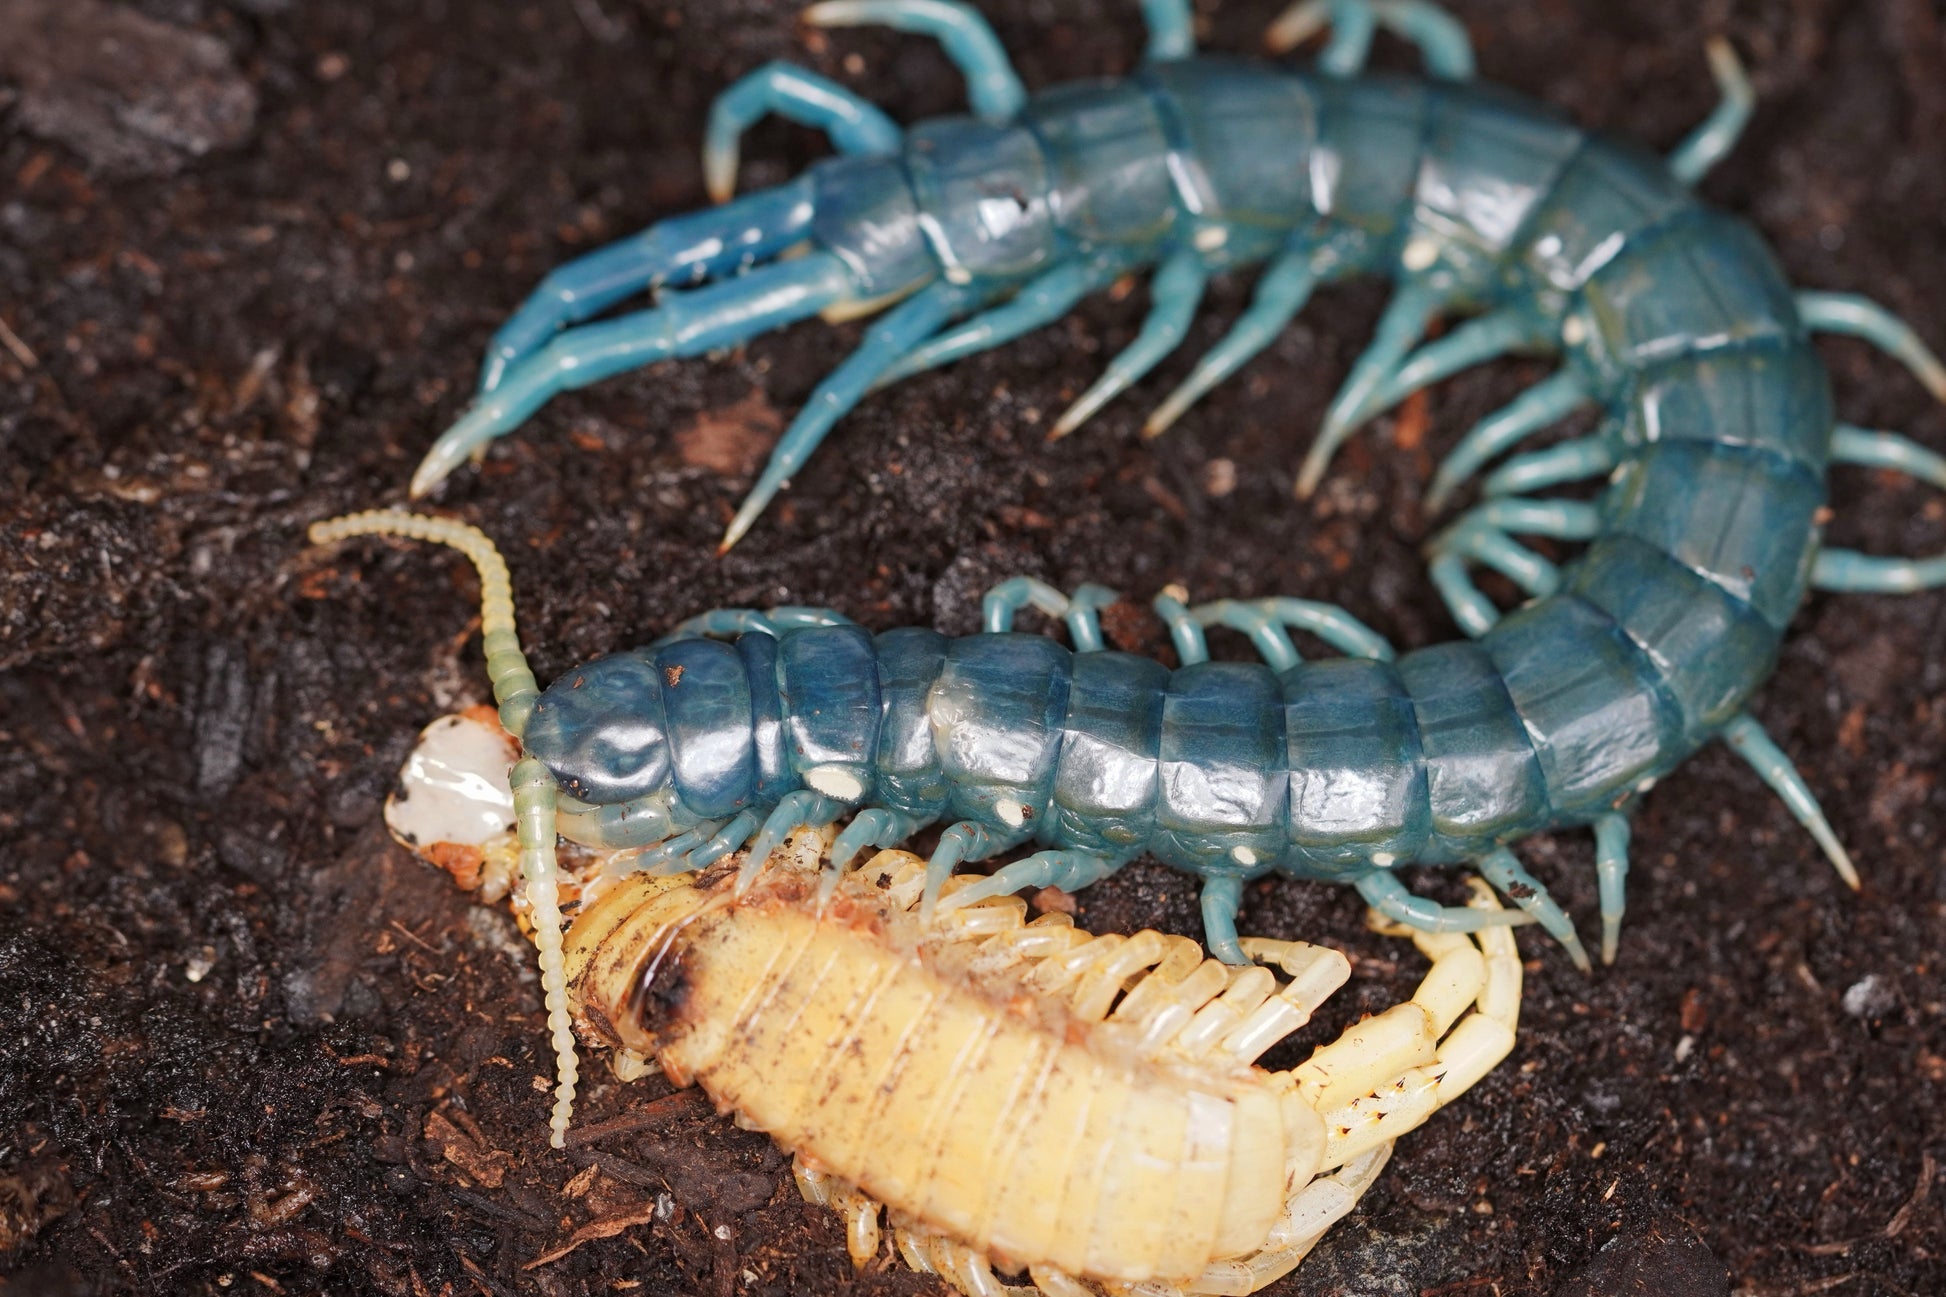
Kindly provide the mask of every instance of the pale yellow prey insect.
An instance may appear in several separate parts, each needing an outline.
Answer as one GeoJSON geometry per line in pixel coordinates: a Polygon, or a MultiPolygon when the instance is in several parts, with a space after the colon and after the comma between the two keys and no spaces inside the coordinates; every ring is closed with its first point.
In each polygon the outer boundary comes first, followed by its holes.
{"type": "MultiPolygon", "coordinates": [[[[564,947],[570,1007],[583,1040],[617,1047],[618,1075],[636,1075],[650,1058],[678,1085],[699,1084],[718,1106],[796,1154],[799,1188],[847,1216],[849,1249],[861,1266],[879,1252],[883,1206],[898,1250],[913,1267],[937,1272],[971,1297],[1010,1291],[993,1273],[1026,1271],[1041,1292],[1250,1293],[1290,1271],[1375,1179],[1397,1138],[1474,1083],[1512,1048],[1522,973],[1510,931],[1410,936],[1434,964],[1414,998],[1357,1024],[1291,1072],[1264,1071],[1253,1060],[1296,1029],[1350,974],[1344,954],[1304,943],[1252,939],[1247,948],[1259,966],[1237,968],[1206,958],[1195,941],[1153,932],[1092,937],[1059,912],[1028,921],[1021,898],[992,898],[920,918],[923,860],[891,851],[842,876],[818,868],[823,835],[805,830],[752,871],[737,861],[699,875],[591,877],[564,947]]],[[[1481,885],[1473,904],[1497,904],[1481,885]]]]}

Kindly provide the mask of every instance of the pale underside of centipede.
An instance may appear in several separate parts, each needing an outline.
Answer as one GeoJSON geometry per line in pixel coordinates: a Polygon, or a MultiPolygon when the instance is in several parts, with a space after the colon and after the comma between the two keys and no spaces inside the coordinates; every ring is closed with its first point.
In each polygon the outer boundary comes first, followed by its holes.
{"type": "Polygon", "coordinates": [[[319,539],[393,531],[467,548],[487,578],[486,648],[504,723],[526,748],[513,780],[560,1071],[555,1128],[565,1125],[575,1082],[554,891],[555,832],[597,847],[641,849],[644,868],[700,868],[745,847],[759,860],[795,826],[850,820],[832,845],[839,865],[941,823],[921,908],[940,903],[956,867],[1031,842],[1045,849],[953,894],[958,905],[1032,885],[1082,886],[1146,852],[1200,875],[1209,948],[1243,962],[1234,919],[1245,880],[1270,872],[1347,881],[1390,917],[1435,931],[1506,921],[1410,895],[1394,871],[1411,863],[1469,862],[1586,964],[1573,923],[1507,846],[1546,827],[1594,829],[1607,957],[1620,929],[1631,804],[1700,745],[1720,737],[1752,763],[1855,886],[1857,875],[1806,784],[1746,710],[1808,588],[1897,592],[1946,582],[1946,559],[1884,559],[1820,546],[1830,464],[1896,468],[1946,487],[1946,460],[1897,436],[1838,425],[1813,333],[1848,333],[1874,341],[1946,396],[1946,370],[1898,320],[1859,297],[1792,291],[1754,231],[1697,200],[1689,187],[1730,148],[1750,109],[1749,88],[1726,45],[1710,50],[1725,102],[1666,161],[1565,124],[1538,107],[1475,85],[1464,31],[1424,0],[1317,0],[1279,27],[1290,38],[1329,18],[1333,34],[1315,72],[1196,55],[1181,0],[1147,0],[1149,59],[1134,77],[1026,93],[979,14],[943,0],[837,0],[810,13],[822,24],[880,21],[938,37],[967,76],[975,114],[902,129],[840,85],[774,64],[730,88],[714,112],[706,155],[714,191],[728,196],[740,132],[767,111],[827,128],[840,155],[789,184],[668,221],[556,272],[495,338],[477,403],[438,443],[413,484],[420,492],[563,390],[664,358],[699,354],[816,313],[883,313],[788,429],[724,541],[734,543],[847,409],[877,385],[1006,341],[1129,271],[1155,265],[1154,306],[1137,339],[1055,427],[1069,433],[1176,346],[1212,273],[1265,263],[1256,303],[1148,425],[1157,433],[1269,342],[1320,282],[1357,273],[1391,276],[1399,288],[1296,477],[1308,494],[1343,439],[1395,400],[1461,367],[1516,349],[1560,355],[1561,371],[1467,433],[1439,470],[1428,501],[1436,509],[1495,458],[1584,406],[1607,416],[1596,434],[1513,457],[1478,484],[1485,499],[1429,545],[1434,583],[1469,639],[1403,653],[1339,608],[1295,599],[1188,606],[1171,591],[1157,598],[1182,668],[1105,651],[1096,613],[1112,593],[1014,580],[987,596],[987,634],[949,640],[926,631],[866,632],[826,609],[722,610],[685,623],[658,645],[600,660],[539,691],[517,645],[504,566],[472,529],[403,515],[365,515],[318,529],[319,539]],[[1380,24],[1419,46],[1431,81],[1363,75],[1364,54],[1380,24]],[[1247,631],[1265,664],[1208,663],[1202,632],[1214,624],[1247,631]],[[1506,575],[1531,601],[1504,616],[1468,575],[1482,565],[1506,575]],[[1028,604],[1065,620],[1074,647],[1007,631],[1028,604]],[[1576,562],[1556,566],[1513,536],[1588,543],[1576,562]],[[1289,629],[1311,631],[1347,657],[1300,662],[1289,629]],[[1597,501],[1542,499],[1532,491],[1607,478],[1597,501]],[[640,290],[659,294],[652,309],[582,325],[640,290]],[[1476,313],[1439,341],[1420,345],[1436,318],[1476,313]]]}

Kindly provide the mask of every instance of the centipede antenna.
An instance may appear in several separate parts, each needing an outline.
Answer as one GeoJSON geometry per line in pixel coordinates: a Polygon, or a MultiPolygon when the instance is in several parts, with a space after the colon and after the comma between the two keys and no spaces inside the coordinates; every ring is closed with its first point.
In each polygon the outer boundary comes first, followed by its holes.
{"type": "Polygon", "coordinates": [[[497,548],[483,532],[458,520],[393,510],[371,510],[313,523],[307,531],[309,542],[320,547],[361,535],[394,536],[447,546],[464,554],[473,563],[481,584],[481,619],[486,665],[504,730],[520,739],[539,693],[537,682],[519,645],[509,569],[497,548]]]}
{"type": "Polygon", "coordinates": [[[1760,724],[1747,713],[1741,713],[1726,724],[1723,730],[1724,740],[1780,798],[1792,814],[1814,837],[1846,884],[1855,891],[1861,887],[1860,877],[1848,853],[1836,836],[1816,798],[1790,759],[1775,743],[1760,724]]]}
{"type": "MultiPolygon", "coordinates": [[[[556,1055],[557,1081],[550,1123],[552,1147],[563,1148],[578,1082],[578,1065],[567,1003],[556,840],[557,787],[543,763],[527,756],[516,764],[511,775],[521,870],[534,927],[551,1042],[556,1055]]],[[[539,695],[536,680],[519,645],[508,567],[491,540],[476,528],[452,519],[383,510],[348,515],[313,524],[307,533],[312,544],[325,545],[360,535],[390,535],[440,544],[458,550],[471,560],[482,584],[481,619],[488,674],[492,682],[503,729],[520,739],[539,695]]]]}

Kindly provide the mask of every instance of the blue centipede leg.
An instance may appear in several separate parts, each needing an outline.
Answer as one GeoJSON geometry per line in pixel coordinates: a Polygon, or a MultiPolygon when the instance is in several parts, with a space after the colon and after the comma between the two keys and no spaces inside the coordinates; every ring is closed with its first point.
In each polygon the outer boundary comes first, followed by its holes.
{"type": "Polygon", "coordinates": [[[948,283],[936,281],[874,322],[857,350],[819,385],[776,445],[762,474],[741,505],[719,544],[719,554],[733,546],[819,445],[834,424],[854,407],[875,380],[901,356],[960,311],[968,291],[948,283]]]}
{"type": "Polygon", "coordinates": [[[969,883],[941,901],[942,908],[956,908],[995,896],[1009,895],[1029,888],[1056,887],[1069,892],[1098,881],[1113,872],[1122,862],[1103,854],[1074,850],[1049,850],[1008,864],[986,877],[969,883]]]}
{"type": "Polygon", "coordinates": [[[1402,281],[1380,320],[1373,341],[1357,361],[1330,405],[1319,433],[1301,467],[1296,486],[1298,498],[1308,498],[1315,489],[1337,448],[1356,428],[1349,422],[1354,414],[1387,379],[1424,334],[1426,327],[1445,302],[1445,295],[1425,281],[1411,278],[1402,281]]]}
{"type": "Polygon", "coordinates": [[[1733,149],[1751,117],[1755,101],[1754,89],[1733,47],[1725,38],[1710,39],[1706,47],[1709,64],[1720,94],[1718,106],[1673,151],[1668,160],[1669,171],[1687,184],[1695,184],[1733,149]]]}
{"type": "Polygon", "coordinates": [[[692,828],[641,850],[636,857],[636,867],[643,871],[658,874],[689,872],[693,867],[690,863],[689,854],[710,841],[725,825],[725,821],[705,821],[692,828]]]}
{"type": "Polygon", "coordinates": [[[922,921],[930,922],[939,898],[939,893],[945,881],[961,862],[984,859],[1024,840],[1026,832],[1003,835],[976,821],[959,821],[945,830],[927,863],[921,906],[922,921]]]}
{"type": "MultiPolygon", "coordinates": [[[[1868,555],[1847,549],[1829,548],[1820,551],[1813,568],[1812,583],[1818,589],[1843,592],[1906,593],[1946,585],[1946,555],[1917,559],[1868,555]]],[[[1834,463],[1899,471],[1946,491],[1946,458],[1898,434],[1840,425],[1833,436],[1831,458],[1834,463]]]]}
{"type": "Polygon", "coordinates": [[[1600,476],[1610,472],[1616,464],[1614,450],[1602,436],[1575,439],[1511,458],[1482,481],[1481,492],[1490,497],[1518,494],[1600,476]]]}
{"type": "Polygon", "coordinates": [[[757,831],[763,819],[755,810],[745,810],[732,819],[706,842],[689,853],[689,864],[692,869],[701,870],[744,846],[757,831]]]}
{"type": "Polygon", "coordinates": [[[1483,503],[1429,543],[1431,578],[1463,631],[1476,638],[1498,621],[1500,612],[1475,587],[1465,565],[1471,560],[1501,573],[1533,598],[1551,595],[1560,587],[1560,570],[1553,562],[1510,538],[1508,530],[1567,539],[1589,539],[1599,527],[1599,516],[1593,505],[1576,501],[1541,501],[1504,497],[1483,503]]]}
{"type": "Polygon", "coordinates": [[[1741,713],[1724,726],[1723,735],[1726,742],[1785,804],[1791,813],[1812,835],[1846,884],[1855,891],[1861,887],[1859,875],[1847,851],[1838,840],[1817,800],[1787,755],[1778,747],[1759,723],[1747,713],[1741,713]]]}
{"type": "Polygon", "coordinates": [[[1243,879],[1236,874],[1206,876],[1201,889],[1200,905],[1205,934],[1205,945],[1216,958],[1227,964],[1246,965],[1251,962],[1241,946],[1235,922],[1241,906],[1243,879]]]}
{"type": "Polygon", "coordinates": [[[1188,246],[1172,253],[1159,267],[1152,282],[1152,307],[1134,341],[1111,361],[1104,374],[1067,409],[1052,427],[1048,438],[1055,441],[1073,432],[1116,396],[1145,375],[1183,340],[1210,276],[1200,253],[1188,246]]]}
{"type": "Polygon", "coordinates": [[[1432,900],[1412,894],[1388,868],[1376,867],[1353,880],[1355,886],[1366,903],[1388,918],[1428,933],[1474,932],[1492,927],[1521,926],[1535,922],[1534,917],[1524,911],[1443,906],[1432,900]]]}
{"type": "Polygon", "coordinates": [[[1334,605],[1287,597],[1275,597],[1256,600],[1218,600],[1189,609],[1189,616],[1202,627],[1221,625],[1246,634],[1270,668],[1280,672],[1298,664],[1300,657],[1285,628],[1301,629],[1313,634],[1349,656],[1388,661],[1397,655],[1388,641],[1345,610],[1334,605]]]}
{"type": "Polygon", "coordinates": [[[936,39],[949,59],[966,78],[969,100],[976,116],[988,122],[1005,123],[1014,119],[1026,103],[1028,93],[989,23],[976,9],[957,0],[828,0],[810,7],[801,16],[804,22],[821,27],[880,25],[936,39]]]}
{"type": "Polygon", "coordinates": [[[1347,421],[1355,429],[1420,390],[1466,369],[1540,342],[1540,332],[1531,313],[1520,308],[1507,308],[1469,320],[1411,354],[1347,421]]]}
{"type": "Polygon", "coordinates": [[[814,209],[814,183],[806,176],[784,185],[750,194],[722,207],[672,217],[553,269],[492,338],[477,388],[482,395],[498,388],[513,367],[550,341],[565,326],[585,321],[638,292],[666,284],[693,285],[775,255],[809,235],[814,209]]]}
{"type": "Polygon", "coordinates": [[[1631,833],[1627,818],[1619,813],[1610,813],[1596,819],[1593,826],[1596,837],[1596,868],[1600,899],[1602,926],[1601,956],[1604,965],[1612,965],[1616,957],[1621,926],[1625,910],[1625,886],[1629,865],[1628,851],[1631,833]]]}
{"type": "Polygon", "coordinates": [[[1067,596],[1045,583],[1029,577],[1014,577],[998,584],[985,594],[982,601],[982,628],[985,633],[1003,633],[1013,630],[1015,616],[1021,608],[1031,606],[1050,618],[1059,618],[1066,624],[1075,652],[1098,652],[1105,648],[1098,612],[1120,601],[1120,593],[1099,584],[1085,583],[1067,596]]]}
{"type": "Polygon", "coordinates": [[[1591,964],[1571,918],[1556,903],[1543,885],[1527,871],[1506,848],[1497,848],[1475,862],[1488,882],[1515,902],[1520,909],[1530,914],[1565,949],[1576,966],[1584,972],[1591,972],[1591,964]]]}
{"type": "Polygon", "coordinates": [[[1192,11],[1188,0],[1141,0],[1141,7],[1148,34],[1145,57],[1150,62],[1176,61],[1190,57],[1195,51],[1192,11]]]}
{"type": "Polygon", "coordinates": [[[1111,284],[1135,259],[1121,250],[1112,250],[1081,260],[1065,261],[1028,282],[1011,299],[944,330],[913,349],[878,380],[876,386],[883,387],[907,377],[991,349],[1062,318],[1085,296],[1111,284]]]}
{"type": "Polygon", "coordinates": [[[588,385],[618,373],[676,357],[703,354],[812,315],[852,295],[854,282],[843,261],[828,252],[764,266],[740,277],[680,293],[667,293],[658,307],[565,332],[519,362],[436,441],[414,474],[409,493],[421,497],[476,450],[521,425],[556,393],[588,385]]]}
{"type": "Polygon", "coordinates": [[[1159,592],[1152,601],[1152,607],[1159,618],[1164,622],[1181,665],[1188,666],[1207,661],[1209,656],[1203,628],[1185,605],[1186,593],[1180,586],[1170,585],[1159,592]]]}
{"type": "Polygon", "coordinates": [[[1805,291],[1797,294],[1797,309],[1805,326],[1812,331],[1851,336],[1866,340],[1904,364],[1935,398],[1946,402],[1946,366],[1907,323],[1870,299],[1854,294],[1805,291]]]}
{"type": "Polygon", "coordinates": [[[714,609],[683,620],[649,644],[653,648],[678,640],[696,638],[732,638],[746,634],[761,633],[776,637],[785,630],[853,624],[851,619],[829,608],[788,605],[765,610],[747,609],[714,609]]]}
{"type": "Polygon", "coordinates": [[[1330,22],[1334,39],[1320,58],[1320,66],[1332,74],[1348,75],[1362,70],[1375,26],[1380,24],[1417,47],[1434,77],[1463,81],[1475,75],[1476,65],[1470,41],[1462,24],[1442,7],[1423,0],[1309,0],[1290,9],[1266,32],[1266,45],[1274,52],[1284,53],[1330,22]]]}
{"type": "Polygon", "coordinates": [[[1051,618],[1063,618],[1069,610],[1069,598],[1051,585],[1030,577],[1018,576],[1004,580],[987,591],[982,599],[982,630],[986,633],[1003,633],[1013,630],[1016,612],[1025,607],[1031,607],[1051,618]]]}
{"type": "Polygon", "coordinates": [[[704,146],[704,172],[707,191],[716,203],[727,202],[734,192],[741,138],[750,127],[770,114],[825,132],[837,153],[849,155],[890,155],[898,150],[904,133],[882,110],[843,86],[812,71],[779,60],[747,74],[717,96],[711,108],[704,146]]]}
{"type": "Polygon", "coordinates": [[[1189,376],[1161,402],[1145,422],[1141,435],[1148,439],[1160,435],[1209,390],[1226,380],[1269,345],[1307,303],[1318,280],[1315,241],[1302,236],[1269,265],[1259,281],[1252,303],[1222,340],[1199,360],[1189,376]]]}
{"type": "Polygon", "coordinates": [[[1320,70],[1332,76],[1353,76],[1364,69],[1377,28],[1377,18],[1370,0],[1302,0],[1278,17],[1264,33],[1265,47],[1273,53],[1285,53],[1328,27],[1331,33],[1328,44],[1317,60],[1320,70]]]}
{"type": "Polygon", "coordinates": [[[820,828],[833,822],[849,808],[849,804],[828,797],[812,790],[800,789],[786,794],[761,822],[761,827],[746,835],[749,849],[738,876],[737,889],[739,895],[755,881],[772,852],[794,830],[803,826],[820,828]]]}
{"type": "Polygon", "coordinates": [[[1522,439],[1568,415],[1590,402],[1591,396],[1587,381],[1574,371],[1562,371],[1528,389],[1497,412],[1480,421],[1461,440],[1437,469],[1426,496],[1426,508],[1434,514],[1442,509],[1453,491],[1481,466],[1522,439]]]}
{"type": "Polygon", "coordinates": [[[1106,646],[1100,623],[1100,611],[1111,607],[1122,599],[1119,592],[1105,586],[1093,583],[1084,583],[1069,596],[1069,610],[1065,618],[1074,652],[1082,653],[1103,651],[1106,646]]]}
{"type": "Polygon", "coordinates": [[[906,840],[924,827],[924,822],[914,817],[885,808],[867,808],[860,811],[832,842],[820,879],[819,897],[821,905],[833,895],[845,871],[858,854],[868,848],[887,848],[906,840]]]}

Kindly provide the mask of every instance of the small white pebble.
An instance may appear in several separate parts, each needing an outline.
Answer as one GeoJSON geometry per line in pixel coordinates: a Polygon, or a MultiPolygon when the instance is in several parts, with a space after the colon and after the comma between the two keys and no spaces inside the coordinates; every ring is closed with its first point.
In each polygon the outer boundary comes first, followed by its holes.
{"type": "Polygon", "coordinates": [[[1674,1061],[1679,1065],[1687,1062],[1694,1052],[1696,1042],[1693,1036],[1686,1034],[1680,1038],[1674,1052],[1674,1061]]]}

